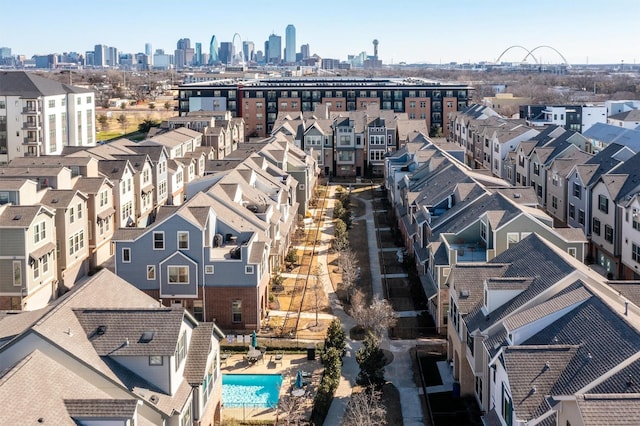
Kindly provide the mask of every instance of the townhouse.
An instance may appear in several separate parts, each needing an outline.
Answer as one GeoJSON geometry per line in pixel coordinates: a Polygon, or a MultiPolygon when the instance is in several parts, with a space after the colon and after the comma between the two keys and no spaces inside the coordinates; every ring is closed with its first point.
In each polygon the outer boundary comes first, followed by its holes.
{"type": "Polygon", "coordinates": [[[7,204],[3,204],[0,209],[0,272],[4,278],[0,282],[0,305],[3,310],[35,310],[43,308],[52,300],[56,298],[60,289],[56,274],[57,266],[55,212],[39,204],[22,206],[7,204]]]}
{"type": "Polygon", "coordinates": [[[67,190],[60,190],[50,189],[45,193],[40,202],[55,213],[56,250],[57,264],[57,277],[61,286],[70,289],[79,278],[89,273],[89,244],[88,239],[89,221],[87,199],[87,195],[75,189],[67,190]]]}
{"type": "Polygon", "coordinates": [[[606,148],[609,144],[614,143],[630,148],[635,153],[640,152],[640,131],[616,126],[611,124],[597,123],[582,134],[589,142],[591,152],[597,153],[606,148]]]}
{"type": "Polygon", "coordinates": [[[146,228],[119,229],[114,236],[116,273],[129,279],[132,284],[168,305],[180,305],[192,311],[196,317],[215,321],[221,328],[242,330],[258,328],[266,313],[270,275],[268,260],[271,242],[264,232],[255,230],[255,226],[250,220],[251,211],[231,208],[206,194],[200,192],[181,206],[166,206],[161,208],[156,222],[146,228]]]}
{"type": "Polygon", "coordinates": [[[640,189],[640,170],[638,166],[640,162],[640,154],[636,154],[628,160],[609,171],[609,173],[600,176],[594,184],[591,193],[591,204],[590,208],[592,213],[590,254],[594,263],[600,265],[606,275],[616,278],[626,278],[634,272],[622,267],[620,259],[624,239],[628,240],[628,236],[622,234],[622,225],[626,218],[622,216],[622,206],[627,204],[632,199],[634,194],[640,189]]]}
{"type": "MultiPolygon", "coordinates": [[[[584,164],[589,162],[593,156],[583,151],[577,151],[563,157],[559,156],[552,160],[546,168],[547,181],[545,186],[546,190],[545,198],[548,202],[546,206],[546,212],[555,219],[559,224],[567,224],[567,214],[568,210],[567,205],[569,172],[576,166],[584,164]]],[[[584,215],[580,219],[580,213],[578,210],[578,222],[585,220],[584,215]]],[[[574,210],[574,219],[575,217],[575,208],[574,210]]]]}
{"type": "Polygon", "coordinates": [[[4,400],[12,400],[11,409],[3,410],[0,416],[1,424],[47,423],[70,424],[100,422],[124,424],[181,424],[212,425],[220,422],[221,400],[220,340],[225,336],[214,324],[199,322],[182,308],[160,306],[158,302],[107,270],[102,270],[43,310],[4,316],[0,320],[0,367],[5,373],[0,384],[0,394],[4,400]],[[19,397],[35,382],[39,383],[40,398],[19,397]]]}

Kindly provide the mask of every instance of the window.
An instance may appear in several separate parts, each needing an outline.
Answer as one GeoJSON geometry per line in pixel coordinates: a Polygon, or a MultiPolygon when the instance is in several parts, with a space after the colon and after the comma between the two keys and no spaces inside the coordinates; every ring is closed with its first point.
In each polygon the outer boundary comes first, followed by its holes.
{"type": "Polygon", "coordinates": [[[153,246],[154,250],[164,250],[165,246],[164,245],[164,232],[154,232],[153,235],[153,246]]]}
{"type": "Polygon", "coordinates": [[[638,220],[638,213],[635,208],[634,211],[632,214],[632,225],[633,229],[638,230],[640,230],[640,223],[638,220]]]}
{"type": "Polygon", "coordinates": [[[253,274],[254,272],[254,266],[252,265],[246,265],[245,268],[245,274],[253,274]]]}
{"type": "Polygon", "coordinates": [[[122,262],[125,263],[130,263],[131,261],[131,249],[129,248],[123,248],[122,251],[122,262]]]}
{"type": "Polygon", "coordinates": [[[505,387],[504,383],[502,383],[502,407],[501,411],[502,417],[505,422],[508,426],[512,426],[512,400],[505,387]]]}
{"type": "Polygon", "coordinates": [[[575,247],[569,247],[567,250],[568,254],[573,257],[575,258],[577,254],[577,251],[575,247]]]}
{"type": "Polygon", "coordinates": [[[77,218],[80,219],[84,216],[83,215],[82,204],[80,203],[78,204],[77,205],[77,218]]]}
{"type": "Polygon", "coordinates": [[[539,183],[537,186],[537,195],[538,197],[542,197],[542,187],[539,183]]]}
{"type": "Polygon", "coordinates": [[[186,332],[183,332],[178,340],[177,345],[174,356],[175,356],[175,370],[178,370],[182,362],[186,357],[186,332]]]}
{"type": "Polygon", "coordinates": [[[579,199],[581,199],[582,191],[582,186],[577,183],[573,183],[573,196],[579,199]]]}
{"type": "Polygon", "coordinates": [[[51,108],[55,108],[55,100],[49,100],[48,103],[48,107],[51,108]]]}
{"type": "Polygon", "coordinates": [[[155,265],[147,265],[147,280],[155,280],[156,276],[156,269],[155,265]]]}
{"type": "Polygon", "coordinates": [[[189,426],[192,424],[191,415],[191,404],[187,404],[186,408],[181,420],[181,426],[189,426]]]}
{"type": "Polygon", "coordinates": [[[40,262],[39,260],[35,260],[33,263],[33,274],[34,280],[38,278],[40,274],[40,262]]]}
{"type": "Polygon", "coordinates": [[[189,284],[189,270],[188,266],[168,266],[168,284],[189,284]]]}
{"type": "Polygon", "coordinates": [[[214,272],[214,265],[205,265],[205,274],[213,274],[214,272]]]}
{"type": "Polygon", "coordinates": [[[481,222],[481,239],[486,242],[487,240],[487,225],[483,222],[481,222]]]}
{"type": "Polygon", "coordinates": [[[632,260],[636,262],[636,263],[640,263],[640,246],[635,244],[636,243],[632,243],[632,247],[631,254],[632,260]]]}
{"type": "Polygon", "coordinates": [[[601,223],[599,219],[597,218],[593,218],[592,230],[595,235],[600,235],[601,233],[601,223]]]}
{"type": "Polygon", "coordinates": [[[22,286],[22,270],[21,261],[13,261],[12,265],[13,273],[13,285],[16,286],[22,286]]]}
{"type": "Polygon", "coordinates": [[[466,342],[472,356],[474,355],[474,341],[473,337],[469,331],[467,329],[466,342]]]}
{"type": "Polygon", "coordinates": [[[606,214],[608,213],[608,201],[609,201],[607,197],[603,195],[599,195],[598,198],[598,209],[606,214]]]}
{"type": "Polygon", "coordinates": [[[149,358],[149,365],[152,366],[162,366],[163,364],[163,357],[159,355],[150,355],[149,358]]]}
{"type": "Polygon", "coordinates": [[[79,96],[77,99],[77,105],[81,105],[81,99],[79,96]]]}
{"type": "Polygon", "coordinates": [[[607,225],[605,225],[604,230],[604,236],[606,241],[610,243],[613,243],[613,229],[611,226],[607,225]]]}
{"type": "Polygon", "coordinates": [[[556,196],[554,194],[552,197],[552,207],[553,209],[557,209],[558,207],[558,200],[556,196]]]}
{"type": "Polygon", "coordinates": [[[238,323],[242,322],[242,301],[240,300],[234,300],[236,301],[232,301],[232,322],[234,323],[238,323]]]}
{"type": "Polygon", "coordinates": [[[568,214],[570,219],[575,219],[575,206],[572,204],[569,205],[569,210],[568,214]]]}
{"type": "Polygon", "coordinates": [[[480,376],[476,376],[475,379],[475,387],[476,395],[477,395],[480,402],[482,402],[483,396],[483,392],[482,379],[480,376]]]}
{"type": "Polygon", "coordinates": [[[520,237],[519,233],[515,232],[517,233],[507,233],[507,248],[511,248],[511,247],[519,242],[520,238],[520,237]]]}
{"type": "Polygon", "coordinates": [[[41,222],[41,223],[35,225],[34,228],[34,243],[36,244],[42,240],[46,239],[46,226],[45,222],[41,222]]]}
{"type": "Polygon", "coordinates": [[[552,179],[552,185],[555,186],[559,186],[559,176],[557,174],[553,174],[552,179]]]}
{"type": "Polygon", "coordinates": [[[69,255],[72,255],[78,252],[84,248],[84,230],[80,230],[80,231],[68,238],[69,255]]]}
{"type": "Polygon", "coordinates": [[[71,207],[69,210],[69,222],[72,223],[75,221],[75,211],[74,207],[71,207]]]}
{"type": "Polygon", "coordinates": [[[585,211],[581,209],[580,209],[578,213],[578,222],[580,225],[584,225],[585,221],[585,211]]]}
{"type": "Polygon", "coordinates": [[[539,176],[540,174],[540,165],[538,163],[534,163],[533,165],[533,169],[534,175],[539,176]]]}
{"type": "Polygon", "coordinates": [[[183,250],[188,250],[189,248],[189,233],[186,231],[178,231],[177,236],[178,245],[178,249],[183,250]]]}

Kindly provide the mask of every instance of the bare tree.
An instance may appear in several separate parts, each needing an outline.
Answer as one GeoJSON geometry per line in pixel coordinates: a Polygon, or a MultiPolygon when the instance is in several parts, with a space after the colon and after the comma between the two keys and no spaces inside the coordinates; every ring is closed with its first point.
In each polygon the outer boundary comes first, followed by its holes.
{"type": "Polygon", "coordinates": [[[351,302],[351,315],[357,323],[365,329],[372,331],[377,338],[381,338],[388,328],[394,326],[397,321],[393,308],[387,300],[381,298],[376,294],[371,303],[367,305],[366,298],[361,291],[356,290],[351,302]]]}
{"type": "Polygon", "coordinates": [[[342,289],[345,290],[347,297],[347,301],[350,301],[360,275],[360,270],[356,253],[351,249],[348,248],[339,252],[338,263],[342,271],[342,289]]]}
{"type": "Polygon", "coordinates": [[[318,264],[313,270],[313,285],[312,289],[314,297],[315,322],[314,326],[318,327],[319,323],[319,312],[321,301],[321,293],[323,290],[323,281],[321,268],[322,264],[318,264]]]}
{"type": "Polygon", "coordinates": [[[379,425],[383,425],[387,424],[385,416],[386,414],[386,409],[382,403],[381,398],[381,392],[372,388],[367,388],[364,392],[352,393],[345,415],[343,422],[343,426],[358,426],[379,425]]]}
{"type": "Polygon", "coordinates": [[[304,415],[301,398],[293,397],[289,395],[286,395],[281,397],[279,401],[278,406],[279,411],[282,415],[285,425],[290,426],[297,425],[302,423],[304,419],[304,415]]]}
{"type": "Polygon", "coordinates": [[[126,115],[124,114],[118,115],[117,122],[122,126],[123,134],[126,133],[127,126],[128,122],[128,119],[126,115]]]}

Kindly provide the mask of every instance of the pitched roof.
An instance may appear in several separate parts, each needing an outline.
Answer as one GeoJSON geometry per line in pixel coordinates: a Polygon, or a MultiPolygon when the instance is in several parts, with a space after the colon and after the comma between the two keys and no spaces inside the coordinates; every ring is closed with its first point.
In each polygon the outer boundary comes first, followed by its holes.
{"type": "Polygon", "coordinates": [[[0,210],[0,227],[23,228],[29,227],[40,213],[42,211],[48,212],[50,216],[54,214],[51,211],[45,207],[38,205],[25,206],[19,205],[6,205],[5,208],[0,210]]]}
{"type": "Polygon", "coordinates": [[[97,354],[101,356],[162,355],[167,356],[173,355],[177,344],[184,315],[184,309],[180,308],[126,309],[75,309],[75,313],[89,340],[94,347],[97,354]]]}
{"type": "Polygon", "coordinates": [[[65,399],[64,403],[70,416],[75,419],[88,417],[115,418],[125,418],[130,419],[134,418],[138,403],[138,399],[133,398],[129,399],[65,399]]]}
{"type": "Polygon", "coordinates": [[[619,426],[632,426],[640,424],[640,394],[613,395],[609,394],[599,395],[588,395],[580,395],[576,397],[578,407],[584,426],[598,426],[602,425],[619,426]]]}
{"type": "Polygon", "coordinates": [[[544,345],[542,346],[513,346],[505,348],[503,352],[503,357],[512,396],[513,406],[516,418],[520,420],[527,421],[532,419],[546,410],[545,399],[553,386],[577,352],[578,346],[574,345],[544,345]]]}
{"type": "Polygon", "coordinates": [[[35,98],[41,96],[62,95],[70,93],[93,93],[91,90],[60,83],[54,80],[48,79],[29,72],[19,71],[2,71],[0,74],[0,95],[5,96],[20,96],[26,98],[35,98]]]}
{"type": "Polygon", "coordinates": [[[457,264],[451,270],[448,281],[450,285],[450,290],[457,294],[459,311],[463,314],[467,313],[483,300],[484,280],[489,278],[503,275],[508,268],[508,264],[491,263],[493,264],[457,264]]]}
{"type": "Polygon", "coordinates": [[[193,386],[201,384],[206,374],[207,360],[212,348],[211,341],[214,329],[214,323],[201,323],[193,330],[192,334],[189,349],[183,375],[186,381],[193,386]]]}

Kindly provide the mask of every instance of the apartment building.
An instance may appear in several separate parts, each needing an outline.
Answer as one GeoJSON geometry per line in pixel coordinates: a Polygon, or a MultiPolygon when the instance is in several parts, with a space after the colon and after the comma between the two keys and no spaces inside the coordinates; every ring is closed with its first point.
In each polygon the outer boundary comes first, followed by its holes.
{"type": "Polygon", "coordinates": [[[60,155],[64,146],[93,146],[95,142],[95,97],[93,91],[75,86],[64,84],[23,71],[2,71],[0,75],[0,164],[9,162],[15,158],[25,156],[60,155]]]}
{"type": "Polygon", "coordinates": [[[212,111],[230,111],[233,117],[242,117],[245,122],[245,137],[267,137],[275,127],[279,112],[313,112],[318,104],[326,104],[330,112],[365,110],[371,105],[378,105],[380,109],[407,114],[410,120],[422,120],[430,130],[441,129],[444,135],[448,134],[445,117],[451,112],[464,109],[468,104],[470,88],[465,85],[435,84],[419,78],[394,79],[388,78],[274,78],[233,82],[225,81],[212,81],[180,85],[178,98],[180,115],[199,110],[212,111]]]}

